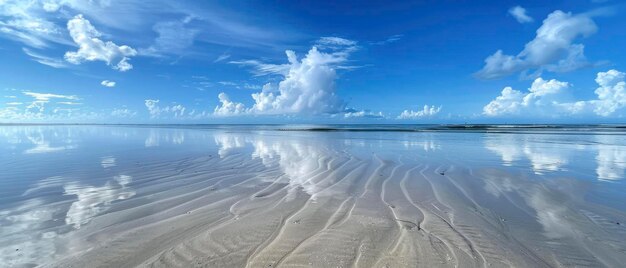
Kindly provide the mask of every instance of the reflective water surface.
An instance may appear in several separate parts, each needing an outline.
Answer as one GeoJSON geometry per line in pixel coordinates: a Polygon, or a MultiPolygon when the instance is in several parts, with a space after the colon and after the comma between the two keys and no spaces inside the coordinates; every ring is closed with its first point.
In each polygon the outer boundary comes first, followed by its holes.
{"type": "MultiPolygon", "coordinates": [[[[256,208],[244,200],[269,200],[281,190],[285,194],[276,198],[276,204],[323,203],[340,211],[347,204],[367,199],[369,192],[376,191],[376,200],[390,210],[388,218],[404,218],[448,246],[450,254],[442,260],[463,262],[462,254],[480,256],[481,262],[547,266],[570,265],[612,266],[624,261],[626,249],[626,135],[622,133],[571,133],[401,132],[284,131],[248,128],[172,128],[113,126],[1,126],[0,134],[0,266],[54,264],[58,261],[81,260],[99,252],[107,252],[106,245],[120,240],[132,230],[142,230],[143,226],[174,220],[192,212],[215,207],[208,215],[234,214],[232,220],[242,218],[256,208]],[[495,230],[476,238],[458,222],[466,218],[465,225],[495,230]],[[481,244],[511,245],[511,251],[491,255],[481,244]],[[441,230],[428,216],[431,210],[453,231],[441,230]],[[453,232],[465,238],[471,249],[465,250],[451,238],[453,232]],[[528,261],[516,260],[511,252],[527,250],[528,261]],[[402,207],[413,203],[417,212],[403,212],[402,207]],[[400,195],[407,196],[407,200],[396,200],[400,195]],[[421,193],[426,184],[431,191],[421,193]],[[228,203],[222,210],[218,202],[228,203]],[[239,205],[241,213],[233,213],[239,205]],[[380,174],[380,181],[371,174],[380,174]]],[[[213,219],[208,217],[193,220],[193,225],[180,225],[180,236],[163,229],[156,229],[140,236],[148,241],[163,233],[172,233],[172,237],[185,236],[184,230],[197,230],[213,219]]],[[[258,242],[264,247],[252,246],[247,264],[263,262],[258,256],[281,251],[272,247],[274,242],[258,242]]],[[[135,266],[177,245],[173,244],[148,252],[143,260],[133,259],[135,266]]],[[[284,264],[304,245],[300,244],[274,262],[284,264]]],[[[349,224],[350,220],[334,221],[330,212],[324,230],[334,228],[332,224],[349,224]]],[[[366,263],[383,263],[389,251],[366,263]]],[[[354,252],[367,252],[361,239],[354,252]]],[[[326,213],[311,211],[311,215],[324,219],[326,213]]],[[[213,222],[231,220],[225,215],[213,222]]],[[[315,241],[307,240],[313,250],[315,241]]],[[[123,253],[108,252],[110,257],[123,253]]],[[[280,234],[289,232],[282,227],[280,234]]]]}

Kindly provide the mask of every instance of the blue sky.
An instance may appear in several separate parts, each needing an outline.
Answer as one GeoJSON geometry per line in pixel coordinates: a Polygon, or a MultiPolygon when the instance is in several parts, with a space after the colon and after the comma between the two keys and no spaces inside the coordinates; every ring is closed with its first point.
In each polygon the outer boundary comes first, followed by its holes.
{"type": "Polygon", "coordinates": [[[410,1],[396,3],[381,1],[326,3],[322,1],[153,1],[0,0],[0,122],[89,123],[506,123],[620,123],[626,111],[625,67],[626,27],[625,5],[617,1],[582,0],[550,1],[410,1]]]}

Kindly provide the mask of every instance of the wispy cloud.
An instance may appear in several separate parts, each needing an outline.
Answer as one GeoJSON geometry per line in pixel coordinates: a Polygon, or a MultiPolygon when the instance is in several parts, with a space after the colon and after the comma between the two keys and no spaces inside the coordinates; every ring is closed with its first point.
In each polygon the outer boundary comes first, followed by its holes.
{"type": "Polygon", "coordinates": [[[166,21],[157,23],[153,26],[153,30],[159,35],[155,40],[153,45],[145,49],[140,49],[139,53],[143,55],[154,56],[161,56],[167,54],[182,54],[186,52],[188,48],[192,46],[195,38],[201,30],[189,27],[189,25],[193,18],[192,16],[188,16],[180,20],[166,21]]]}
{"type": "Polygon", "coordinates": [[[49,13],[55,11],[44,6],[43,1],[33,1],[5,0],[0,3],[0,33],[6,37],[23,43],[28,46],[38,48],[44,48],[49,46],[49,43],[71,44],[64,35],[63,29],[60,27],[50,18],[49,13]]]}
{"type": "Polygon", "coordinates": [[[87,110],[77,102],[80,98],[75,95],[66,95],[51,93],[44,93],[28,91],[22,91],[24,95],[32,98],[32,101],[9,102],[6,107],[0,108],[0,120],[11,122],[67,122],[67,120],[78,121],[102,119],[102,115],[96,112],[87,110]],[[69,105],[76,108],[68,108],[69,105]]]}
{"type": "Polygon", "coordinates": [[[253,72],[255,76],[260,76],[272,74],[285,74],[289,69],[289,64],[276,64],[264,63],[257,60],[242,60],[238,61],[231,61],[228,63],[243,66],[249,66],[253,67],[253,72]]]}
{"type": "Polygon", "coordinates": [[[401,34],[397,34],[399,35],[393,35],[382,41],[370,42],[371,45],[384,45],[396,42],[400,40],[405,36],[401,34]]]}
{"type": "Polygon", "coordinates": [[[55,68],[65,68],[69,66],[63,61],[63,60],[55,58],[42,55],[31,50],[27,48],[23,48],[22,50],[35,61],[48,66],[55,68]]]}
{"type": "Polygon", "coordinates": [[[224,53],[224,54],[219,55],[214,61],[214,63],[220,62],[225,60],[231,57],[231,55],[229,54],[224,53]]]}

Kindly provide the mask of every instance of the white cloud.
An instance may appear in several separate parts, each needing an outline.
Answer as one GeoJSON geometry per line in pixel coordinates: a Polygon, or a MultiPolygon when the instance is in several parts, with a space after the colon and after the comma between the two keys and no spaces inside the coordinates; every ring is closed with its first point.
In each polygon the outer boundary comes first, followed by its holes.
{"type": "Polygon", "coordinates": [[[507,87],[503,89],[500,96],[493,100],[483,108],[483,113],[489,116],[512,115],[522,114],[526,115],[557,116],[563,114],[567,114],[594,113],[600,116],[609,116],[626,106],[626,84],[625,80],[626,74],[615,70],[610,70],[606,72],[599,72],[595,80],[599,86],[595,91],[597,99],[572,102],[568,101],[566,92],[564,90],[568,88],[571,84],[552,79],[548,81],[541,78],[536,79],[526,93],[507,87]]]}
{"type": "Polygon", "coordinates": [[[35,99],[25,108],[28,110],[32,109],[42,113],[45,109],[45,104],[49,103],[51,99],[61,99],[74,100],[78,100],[78,97],[74,95],[63,95],[48,93],[39,93],[26,91],[22,93],[35,99]]]}
{"type": "Polygon", "coordinates": [[[114,109],[111,113],[112,116],[117,117],[126,118],[130,117],[134,117],[136,114],[136,112],[125,108],[117,108],[119,109],[114,109]]]}
{"type": "Polygon", "coordinates": [[[515,90],[510,87],[505,87],[502,91],[500,96],[496,97],[496,99],[492,101],[483,108],[483,114],[490,116],[495,116],[503,114],[508,114],[517,113],[520,108],[521,102],[524,96],[522,92],[515,90]]]}
{"type": "Polygon", "coordinates": [[[26,91],[22,93],[24,94],[33,97],[37,101],[43,101],[47,102],[51,99],[56,98],[72,100],[78,100],[78,97],[74,95],[64,95],[48,93],[39,93],[27,91],[26,91]]]}
{"type": "Polygon", "coordinates": [[[289,64],[270,64],[261,62],[257,60],[242,60],[238,61],[231,61],[228,63],[243,66],[250,66],[254,67],[253,72],[256,76],[260,76],[274,74],[281,74],[283,75],[287,73],[289,69],[289,64]]]}
{"type": "Polygon", "coordinates": [[[550,14],[543,22],[542,26],[537,30],[535,38],[526,44],[524,50],[515,56],[505,54],[500,50],[485,59],[485,65],[482,70],[476,73],[476,76],[483,79],[494,79],[510,75],[514,73],[535,70],[537,74],[541,74],[542,71],[546,70],[554,72],[565,72],[580,68],[588,65],[584,53],[584,45],[580,44],[573,44],[574,40],[580,37],[587,37],[593,34],[597,31],[597,26],[588,14],[579,14],[575,15],[557,10],[550,14]]]}
{"type": "Polygon", "coordinates": [[[523,109],[525,114],[528,114],[529,112],[536,113],[541,111],[545,112],[545,108],[554,108],[554,95],[557,95],[570,86],[565,82],[561,82],[554,79],[547,81],[541,78],[537,78],[532,84],[528,93],[523,93],[510,87],[506,87],[502,90],[501,95],[492,101],[483,108],[483,114],[490,116],[495,116],[509,114],[519,114],[523,109]]]}
{"type": "Polygon", "coordinates": [[[220,84],[224,86],[237,86],[237,83],[229,81],[221,81],[217,83],[220,84]]]}
{"type": "MultiPolygon", "coordinates": [[[[299,60],[295,52],[287,49],[286,53],[289,63],[279,65],[261,63],[257,61],[231,62],[241,64],[254,66],[256,75],[269,74],[279,74],[283,76],[283,80],[276,85],[266,83],[261,92],[253,93],[252,97],[256,103],[245,112],[255,114],[334,114],[344,112],[346,103],[336,95],[335,84],[337,77],[336,69],[340,68],[342,63],[346,62],[349,53],[355,49],[356,42],[342,38],[332,37],[325,37],[318,40],[317,44],[323,46],[328,52],[321,51],[315,46],[310,49],[304,58],[299,60]]],[[[225,112],[232,111],[242,113],[243,105],[241,105],[242,109],[220,109],[225,106],[217,107],[215,111],[221,115],[225,112]]],[[[224,93],[225,101],[220,97],[222,104],[232,104],[224,93]]]]}
{"type": "Polygon", "coordinates": [[[625,73],[614,70],[608,70],[610,71],[598,73],[595,80],[599,86],[595,91],[595,92],[599,99],[591,101],[595,107],[594,112],[599,115],[603,116],[607,116],[626,106],[626,90],[625,73]]]}
{"type": "Polygon", "coordinates": [[[0,2],[0,34],[4,35],[8,38],[21,42],[31,47],[41,48],[48,47],[50,42],[62,44],[71,44],[65,37],[63,30],[53,22],[47,18],[45,8],[40,1],[4,0],[0,2]]]}
{"type": "Polygon", "coordinates": [[[103,80],[101,83],[102,86],[109,87],[114,87],[116,86],[116,82],[108,80],[103,80]]]}
{"type": "Polygon", "coordinates": [[[159,116],[161,112],[159,107],[158,104],[159,100],[154,100],[148,99],[146,100],[145,101],[145,105],[147,108],[151,117],[154,118],[158,117],[159,116]]]}
{"type": "Polygon", "coordinates": [[[370,111],[362,110],[359,111],[351,109],[346,109],[345,113],[344,114],[344,118],[383,118],[385,117],[383,113],[381,112],[375,113],[370,111]]]}
{"type": "Polygon", "coordinates": [[[350,40],[338,37],[323,37],[318,40],[317,39],[316,45],[321,48],[337,48],[352,47],[356,46],[357,42],[352,40],[350,40]]]}
{"type": "Polygon", "coordinates": [[[414,119],[433,116],[440,112],[441,110],[441,106],[437,107],[433,106],[425,105],[424,106],[422,110],[415,111],[411,110],[405,110],[396,118],[401,119],[414,119]]]}
{"type": "Polygon", "coordinates": [[[94,26],[86,19],[82,15],[78,15],[67,22],[67,28],[73,40],[79,47],[78,51],[65,52],[64,58],[69,62],[75,64],[79,64],[85,61],[103,61],[114,69],[121,71],[127,71],[133,68],[129,62],[131,56],[135,56],[137,54],[136,50],[126,45],[119,46],[109,40],[105,42],[99,39],[102,34],[96,30],[94,26]]]}
{"type": "Polygon", "coordinates": [[[63,68],[67,67],[67,65],[63,60],[46,56],[36,53],[27,48],[23,48],[23,51],[35,61],[40,63],[41,64],[49,66],[55,68],[63,68]]]}
{"type": "Polygon", "coordinates": [[[49,123],[54,122],[94,122],[94,120],[99,120],[104,117],[101,113],[90,111],[88,107],[75,106],[83,103],[74,102],[81,99],[75,95],[65,95],[49,93],[42,93],[27,91],[21,92],[27,96],[33,98],[32,101],[24,101],[22,106],[13,106],[0,107],[0,120],[7,122],[17,122],[21,123],[34,122],[45,122],[49,123]],[[74,108],[68,108],[67,104],[76,107],[74,108]]]}
{"type": "Polygon", "coordinates": [[[214,63],[220,62],[225,60],[231,57],[231,55],[229,54],[224,53],[224,54],[219,55],[214,61],[214,63]]]}
{"type": "Polygon", "coordinates": [[[152,29],[159,34],[155,40],[155,44],[146,49],[140,49],[140,54],[147,55],[160,56],[164,54],[180,53],[185,51],[189,47],[193,45],[194,39],[199,32],[197,29],[191,29],[186,26],[192,19],[191,17],[186,17],[185,19],[178,21],[169,21],[156,23],[152,29]]]}
{"type": "Polygon", "coordinates": [[[184,116],[186,108],[180,104],[171,106],[162,107],[158,106],[159,100],[145,99],[145,105],[149,113],[151,118],[161,118],[161,116],[168,118],[180,118],[184,116]]]}
{"type": "Polygon", "coordinates": [[[186,108],[183,106],[179,104],[178,105],[174,105],[170,107],[166,107],[164,110],[165,112],[169,112],[173,114],[174,117],[181,117],[184,115],[186,108]]]}
{"type": "Polygon", "coordinates": [[[529,23],[534,21],[534,19],[528,15],[527,16],[526,9],[520,6],[516,6],[511,8],[508,12],[520,23],[529,23]]]}
{"type": "Polygon", "coordinates": [[[338,97],[335,92],[336,71],[332,65],[342,62],[345,60],[334,55],[321,52],[314,46],[301,61],[298,61],[296,54],[292,51],[286,51],[290,64],[289,71],[282,81],[278,85],[278,91],[274,90],[271,86],[264,87],[261,92],[252,94],[255,103],[251,110],[255,113],[269,114],[286,113],[305,113],[309,114],[336,113],[343,111],[345,104],[338,97]]]}
{"type": "Polygon", "coordinates": [[[236,103],[231,101],[227,94],[226,94],[222,92],[218,96],[221,105],[216,107],[214,111],[214,114],[218,116],[226,116],[239,115],[247,113],[247,111],[242,103],[236,103]]]}
{"type": "Polygon", "coordinates": [[[17,105],[21,105],[24,103],[20,102],[9,102],[4,104],[8,105],[12,105],[13,106],[17,105]]]}
{"type": "Polygon", "coordinates": [[[244,83],[243,86],[244,89],[261,90],[263,87],[259,85],[250,84],[248,83],[244,83]]]}
{"type": "Polygon", "coordinates": [[[371,45],[384,45],[396,42],[400,40],[403,36],[404,35],[400,34],[398,35],[393,35],[382,41],[374,42],[370,42],[371,45]]]}

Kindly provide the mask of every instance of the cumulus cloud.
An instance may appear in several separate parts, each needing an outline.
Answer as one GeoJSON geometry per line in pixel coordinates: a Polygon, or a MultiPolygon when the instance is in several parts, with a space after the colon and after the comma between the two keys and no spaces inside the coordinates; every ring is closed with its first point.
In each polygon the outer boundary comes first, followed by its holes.
{"type": "Polygon", "coordinates": [[[160,110],[159,105],[158,107],[159,100],[156,100],[149,99],[145,100],[145,105],[148,110],[149,113],[152,118],[155,118],[159,116],[161,111],[160,110]]]}
{"type": "Polygon", "coordinates": [[[524,49],[516,55],[506,55],[501,49],[485,59],[485,67],[475,74],[478,78],[487,79],[494,79],[510,75],[515,73],[533,71],[538,74],[545,70],[553,72],[565,72],[574,70],[589,65],[584,55],[584,45],[580,44],[572,44],[578,37],[587,37],[593,34],[597,31],[597,26],[591,18],[589,14],[577,14],[567,13],[557,10],[552,13],[544,20],[542,25],[536,32],[536,37],[531,41],[526,44],[524,49]]]}
{"type": "Polygon", "coordinates": [[[508,12],[520,23],[529,23],[534,21],[534,19],[528,15],[527,16],[526,9],[520,6],[516,6],[511,8],[508,12]]]}
{"type": "Polygon", "coordinates": [[[570,87],[570,83],[558,81],[554,79],[548,81],[541,78],[536,78],[527,92],[523,92],[506,87],[502,90],[501,94],[483,108],[483,113],[488,116],[515,115],[521,114],[530,115],[547,115],[556,116],[564,114],[573,114],[592,113],[601,116],[608,116],[612,115],[617,111],[626,106],[626,90],[625,73],[614,70],[610,70],[606,72],[599,72],[595,80],[599,86],[595,91],[596,99],[572,102],[568,101],[568,96],[566,89],[570,87]]]}
{"type": "Polygon", "coordinates": [[[257,75],[278,74],[284,78],[276,85],[267,83],[260,92],[253,93],[252,97],[255,102],[252,107],[245,109],[241,103],[235,103],[242,109],[234,109],[224,106],[233,104],[224,93],[220,94],[220,101],[223,105],[217,107],[215,113],[221,115],[229,111],[241,113],[262,114],[334,114],[344,112],[346,103],[336,95],[335,82],[337,75],[336,71],[345,63],[350,52],[356,49],[356,42],[338,37],[324,37],[316,42],[316,46],[312,47],[302,59],[298,59],[296,53],[290,50],[285,51],[289,64],[269,64],[253,61],[230,62],[240,64],[254,66],[254,71],[257,75]]]}
{"type": "Polygon", "coordinates": [[[109,87],[114,87],[116,86],[116,82],[108,80],[103,80],[101,83],[102,86],[109,87]]]}
{"type": "Polygon", "coordinates": [[[64,56],[65,60],[73,64],[80,64],[85,61],[103,61],[114,69],[121,71],[127,71],[133,68],[129,61],[131,57],[136,55],[137,51],[129,46],[125,45],[119,46],[110,41],[103,41],[99,39],[102,35],[90,22],[81,15],[77,15],[67,23],[67,28],[73,40],[80,48],[76,51],[72,51],[66,52],[64,56]]]}
{"type": "Polygon", "coordinates": [[[111,116],[117,117],[124,118],[134,117],[136,114],[136,112],[128,109],[126,108],[117,108],[119,109],[115,109],[111,112],[111,116]]]}
{"type": "Polygon", "coordinates": [[[222,92],[218,96],[221,105],[216,107],[214,111],[214,114],[218,116],[226,116],[239,115],[243,114],[247,112],[244,105],[241,103],[236,103],[231,101],[227,94],[226,94],[222,92]]]}
{"type": "Polygon", "coordinates": [[[524,97],[524,95],[521,91],[515,90],[510,87],[505,87],[502,91],[500,96],[497,97],[484,107],[483,108],[483,114],[490,116],[495,116],[505,114],[510,114],[519,112],[521,101],[524,97]]]}
{"type": "Polygon", "coordinates": [[[626,90],[625,73],[614,70],[608,70],[610,71],[598,73],[595,80],[599,87],[594,91],[598,98],[599,99],[590,101],[595,108],[593,109],[595,113],[602,116],[609,116],[619,109],[623,108],[626,104],[626,90]]]}
{"type": "Polygon", "coordinates": [[[433,116],[437,114],[441,111],[441,106],[437,107],[433,106],[425,105],[424,106],[422,110],[415,111],[411,110],[405,110],[396,118],[401,119],[416,119],[420,118],[433,116]]]}
{"type": "Polygon", "coordinates": [[[559,81],[554,79],[547,81],[541,78],[537,78],[532,84],[527,93],[512,89],[511,87],[507,87],[502,90],[501,95],[492,101],[483,108],[484,114],[492,116],[507,114],[518,114],[524,109],[526,113],[530,112],[537,113],[541,111],[545,112],[546,109],[552,109],[557,102],[559,93],[562,93],[564,89],[569,87],[568,83],[559,81]]]}
{"type": "Polygon", "coordinates": [[[160,100],[145,99],[145,105],[150,115],[150,117],[154,119],[159,118],[180,118],[184,116],[186,108],[180,104],[176,105],[161,107],[159,104],[160,100]]]}

